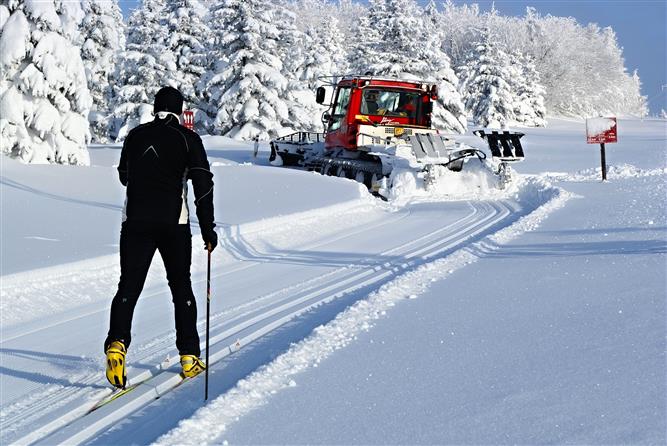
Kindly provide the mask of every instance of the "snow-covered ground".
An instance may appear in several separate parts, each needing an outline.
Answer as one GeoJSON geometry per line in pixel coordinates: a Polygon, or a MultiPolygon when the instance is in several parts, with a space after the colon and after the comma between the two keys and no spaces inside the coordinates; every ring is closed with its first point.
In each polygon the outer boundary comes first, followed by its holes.
{"type": "MultiPolygon", "coordinates": [[[[91,146],[91,167],[27,166],[1,158],[0,442],[5,443],[179,444],[234,443],[420,444],[447,443],[665,443],[665,302],[667,298],[667,128],[664,120],[619,120],[619,143],[607,145],[608,183],[599,181],[599,148],[585,143],[585,123],[552,119],[546,129],[527,129],[524,141],[527,159],[514,169],[522,175],[505,194],[470,193],[458,197],[402,198],[400,204],[380,202],[350,180],[266,166],[266,146],[254,160],[251,145],[216,137],[205,138],[216,181],[216,216],[222,244],[214,253],[209,401],[203,402],[203,378],[170,390],[177,381],[171,304],[160,260],[155,261],[135,314],[132,346],[128,354],[130,380],[154,376],[129,395],[90,414],[84,414],[106,390],[102,352],[110,303],[118,278],[117,249],[123,191],[115,175],[119,147],[91,146]]],[[[204,316],[205,258],[195,224],[193,283],[204,316]]]]}

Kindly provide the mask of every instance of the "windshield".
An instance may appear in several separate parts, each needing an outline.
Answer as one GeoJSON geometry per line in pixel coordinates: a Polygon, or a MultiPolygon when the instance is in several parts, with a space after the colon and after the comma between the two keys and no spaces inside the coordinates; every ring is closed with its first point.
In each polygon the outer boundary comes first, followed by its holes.
{"type": "Polygon", "coordinates": [[[372,89],[366,89],[363,94],[361,108],[361,113],[367,115],[406,117],[412,119],[416,119],[417,110],[420,99],[420,93],[405,91],[391,91],[372,89]]]}

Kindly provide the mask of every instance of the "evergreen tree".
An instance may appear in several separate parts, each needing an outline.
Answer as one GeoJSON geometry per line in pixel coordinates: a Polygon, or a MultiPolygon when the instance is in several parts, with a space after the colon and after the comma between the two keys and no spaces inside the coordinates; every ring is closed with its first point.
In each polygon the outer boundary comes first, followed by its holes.
{"type": "Polygon", "coordinates": [[[359,16],[357,21],[354,22],[352,44],[348,52],[348,60],[351,71],[355,74],[376,74],[377,68],[377,64],[382,60],[383,56],[379,49],[383,37],[380,31],[387,16],[385,0],[369,0],[369,6],[367,11],[359,16]]]}
{"type": "Polygon", "coordinates": [[[646,117],[648,114],[647,97],[641,95],[641,81],[637,70],[634,70],[632,76],[626,78],[623,87],[623,101],[621,105],[623,111],[627,114],[639,117],[646,117]]]}
{"type": "Polygon", "coordinates": [[[138,125],[152,120],[153,104],[154,96],[161,87],[168,86],[179,88],[176,72],[177,70],[176,57],[168,48],[165,40],[168,36],[166,31],[165,14],[165,0],[143,0],[142,7],[134,11],[129,19],[126,51],[122,55],[115,78],[118,87],[111,106],[112,114],[110,136],[118,141],[124,139],[130,129],[138,125]]]}
{"type": "Polygon", "coordinates": [[[335,17],[328,17],[320,16],[314,24],[308,26],[302,36],[300,57],[287,56],[286,75],[290,81],[290,90],[296,106],[304,110],[298,111],[303,115],[295,121],[302,123],[294,129],[298,130],[320,131],[322,126],[321,116],[326,107],[315,102],[315,95],[316,89],[334,76],[345,74],[347,70],[347,62],[344,47],[344,38],[338,27],[338,23],[335,17]],[[291,79],[288,73],[295,74],[291,79]]]}
{"type": "Polygon", "coordinates": [[[55,163],[85,165],[89,164],[89,155],[86,146],[90,139],[87,118],[92,102],[79,49],[72,42],[79,38],[78,28],[84,14],[79,3],[56,0],[38,2],[3,1],[0,8],[2,26],[0,37],[0,152],[28,163],[55,163]]]}
{"type": "Polygon", "coordinates": [[[348,70],[348,66],[346,54],[344,38],[339,28],[337,19],[333,17],[324,18],[315,25],[308,27],[305,33],[310,39],[310,44],[305,51],[305,58],[301,72],[300,79],[306,82],[310,91],[321,85],[320,77],[329,76],[345,74],[348,70]]]}
{"type": "Polygon", "coordinates": [[[462,85],[466,108],[472,116],[475,124],[485,127],[494,128],[505,128],[515,119],[514,108],[516,101],[508,81],[512,75],[508,60],[508,56],[490,36],[487,28],[481,32],[480,41],[476,43],[474,50],[468,57],[466,70],[466,78],[462,81],[462,85]]]}
{"type": "Polygon", "coordinates": [[[81,51],[87,79],[93,102],[89,117],[93,142],[107,142],[109,126],[108,120],[109,108],[113,95],[113,74],[118,62],[119,54],[125,49],[125,26],[117,0],[84,0],[82,4],[85,16],[81,25],[82,42],[81,51]]]}
{"type": "Polygon", "coordinates": [[[426,22],[433,26],[433,29],[437,32],[439,32],[440,16],[435,0],[429,0],[429,1],[424,8],[424,17],[426,22]]]}
{"type": "Polygon", "coordinates": [[[296,12],[292,11],[282,0],[274,0],[272,11],[279,36],[277,40],[277,53],[282,63],[282,73],[287,81],[287,88],[284,95],[286,104],[289,110],[288,119],[282,122],[285,133],[289,130],[298,131],[317,131],[321,125],[320,120],[321,108],[315,101],[314,91],[311,90],[308,82],[303,80],[306,75],[305,69],[312,68],[311,60],[312,52],[315,41],[312,35],[300,31],[296,25],[296,12]]]}
{"type": "MultiPolygon", "coordinates": [[[[360,18],[367,14],[367,9],[359,2],[351,0],[338,0],[336,7],[327,14],[326,17],[330,17],[335,16],[338,22],[339,31],[343,34],[344,41],[349,42],[353,42],[356,35],[356,26],[358,25],[360,18]]],[[[325,5],[330,3],[325,1],[325,5]]]]}
{"type": "Polygon", "coordinates": [[[167,3],[166,18],[167,26],[165,44],[168,51],[174,55],[177,69],[169,74],[173,77],[167,83],[175,84],[184,97],[185,107],[194,112],[195,128],[201,131],[209,125],[201,91],[198,87],[199,80],[207,69],[207,41],[211,32],[204,19],[207,10],[199,0],[172,0],[167,3]]]}
{"type": "Polygon", "coordinates": [[[450,59],[444,50],[444,44],[445,38],[442,25],[442,18],[433,0],[426,5],[424,12],[425,45],[423,48],[424,56],[430,63],[432,76],[427,72],[421,75],[427,80],[436,80],[438,84],[438,99],[434,106],[432,117],[433,125],[437,128],[449,132],[464,133],[467,126],[465,109],[458,89],[459,79],[452,68],[450,59]]]}
{"type": "Polygon", "coordinates": [[[510,58],[511,64],[510,69],[512,74],[509,82],[515,98],[514,113],[515,122],[522,125],[533,127],[544,127],[546,124],[546,112],[544,104],[544,87],[540,84],[539,75],[531,59],[515,52],[510,58]]]}
{"type": "Polygon", "coordinates": [[[215,31],[216,63],[205,76],[205,94],[211,107],[208,112],[212,115],[214,132],[240,139],[251,139],[256,137],[265,140],[276,136],[283,130],[284,124],[289,124],[288,81],[283,74],[283,66],[279,50],[280,30],[274,25],[275,11],[270,3],[259,0],[221,0],[212,8],[211,27],[215,31]]]}
{"type": "Polygon", "coordinates": [[[374,66],[376,74],[380,74],[395,77],[412,77],[421,78],[423,73],[430,72],[432,60],[427,59],[433,54],[428,54],[425,42],[428,37],[423,22],[420,18],[415,0],[385,0],[384,13],[377,25],[381,31],[381,38],[376,48],[383,56],[374,66]]]}
{"type": "MultiPolygon", "coordinates": [[[[440,35],[434,22],[437,16],[422,13],[414,0],[377,0],[374,5],[375,11],[373,16],[376,28],[381,31],[378,39],[372,41],[367,53],[375,55],[375,60],[371,61],[371,70],[374,74],[413,80],[421,80],[438,83],[439,92],[438,99],[434,107],[433,116],[434,126],[445,131],[463,133],[466,126],[465,113],[460,95],[457,90],[458,78],[451,68],[449,58],[441,49],[440,35]],[[423,21],[422,16],[428,18],[423,21]]],[[[430,14],[438,14],[432,8],[430,14]]]]}

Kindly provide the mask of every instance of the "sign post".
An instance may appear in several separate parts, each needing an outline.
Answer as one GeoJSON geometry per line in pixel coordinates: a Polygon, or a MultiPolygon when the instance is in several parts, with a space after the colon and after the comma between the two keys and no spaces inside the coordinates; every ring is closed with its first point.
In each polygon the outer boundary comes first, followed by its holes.
{"type": "Polygon", "coordinates": [[[606,181],[607,173],[605,147],[605,143],[617,143],[617,122],[616,117],[598,117],[596,118],[588,118],[586,121],[586,126],[587,144],[600,144],[602,180],[606,181]]]}
{"type": "Polygon", "coordinates": [[[182,116],[183,126],[191,130],[194,130],[194,115],[193,111],[187,110],[183,112],[182,116]]]}

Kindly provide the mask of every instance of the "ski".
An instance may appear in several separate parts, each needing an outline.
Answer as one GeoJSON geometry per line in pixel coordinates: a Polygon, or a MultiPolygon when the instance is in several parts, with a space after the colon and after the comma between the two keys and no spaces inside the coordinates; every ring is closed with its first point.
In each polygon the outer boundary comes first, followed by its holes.
{"type": "MultiPolygon", "coordinates": [[[[93,407],[88,410],[87,415],[106,405],[127,394],[134,390],[140,385],[154,377],[151,376],[147,378],[138,382],[125,387],[124,389],[116,389],[110,394],[105,396],[98,401],[93,407]]],[[[202,374],[200,373],[196,375],[191,377],[185,377],[182,372],[178,374],[181,379],[177,384],[173,386],[171,390],[175,389],[181,385],[185,382],[202,374]]]]}
{"type": "Polygon", "coordinates": [[[87,413],[90,413],[106,405],[128,393],[135,389],[144,381],[130,385],[122,389],[116,389],[109,395],[107,395],[98,401],[87,413]]]}
{"type": "Polygon", "coordinates": [[[201,373],[200,373],[194,376],[187,377],[181,372],[179,375],[181,379],[178,383],[171,387],[170,391],[171,391],[177,388],[187,381],[191,380],[203,374],[201,373]]]}

